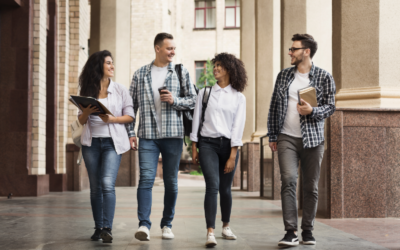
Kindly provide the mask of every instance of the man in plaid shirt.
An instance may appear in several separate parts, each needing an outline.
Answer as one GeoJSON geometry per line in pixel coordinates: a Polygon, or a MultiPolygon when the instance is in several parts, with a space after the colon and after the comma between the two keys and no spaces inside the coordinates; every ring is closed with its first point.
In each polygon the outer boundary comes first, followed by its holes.
{"type": "Polygon", "coordinates": [[[152,190],[157,170],[158,161],[160,152],[162,156],[164,185],[165,189],[163,217],[161,221],[162,239],[173,239],[174,235],[171,230],[178,190],[177,185],[177,175],[182,151],[184,134],[183,121],[183,114],[180,110],[194,109],[197,95],[187,70],[182,66],[182,78],[185,97],[180,97],[181,86],[172,60],[175,54],[175,45],[172,34],[160,33],[155,37],[154,46],[156,57],[152,63],[144,66],[134,73],[130,89],[130,93],[133,99],[133,105],[135,116],[139,108],[139,126],[137,136],[134,132],[135,121],[127,126],[128,133],[132,149],[137,151],[137,142],[136,135],[139,139],[139,157],[140,177],[137,192],[138,210],[139,228],[135,234],[135,238],[142,241],[150,240],[149,230],[151,226],[150,216],[152,201],[152,190]]]}
{"type": "Polygon", "coordinates": [[[298,218],[297,212],[296,191],[299,161],[300,161],[303,180],[303,203],[302,234],[303,244],[310,245],[315,245],[316,241],[312,234],[318,200],[318,185],[321,164],[324,152],[324,120],[333,114],[335,110],[335,96],[336,90],[333,78],[328,72],[314,65],[312,59],[317,49],[317,43],[310,34],[295,34],[292,39],[293,43],[289,51],[293,67],[282,70],[277,77],[271,101],[268,119],[268,127],[269,145],[272,151],[278,151],[278,156],[282,183],[281,194],[283,217],[286,234],[283,239],[279,242],[278,246],[294,246],[300,244],[297,235],[298,226],[297,222],[298,218]],[[315,88],[318,107],[313,107],[302,99],[299,106],[297,90],[311,86],[315,88]]]}

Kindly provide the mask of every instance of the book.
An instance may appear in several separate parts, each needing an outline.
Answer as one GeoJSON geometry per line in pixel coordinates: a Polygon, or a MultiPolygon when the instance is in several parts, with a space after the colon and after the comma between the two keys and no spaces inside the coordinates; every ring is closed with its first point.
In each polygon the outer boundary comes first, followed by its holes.
{"type": "Polygon", "coordinates": [[[298,90],[298,102],[300,106],[301,104],[301,99],[302,99],[307,102],[313,107],[318,107],[318,105],[316,95],[316,90],[314,87],[310,86],[309,87],[303,88],[298,90]]]}
{"type": "Polygon", "coordinates": [[[95,106],[101,111],[90,114],[93,115],[106,114],[114,116],[103,104],[96,99],[92,97],[75,96],[71,95],[69,99],[69,101],[81,110],[82,110],[79,105],[81,105],[85,108],[89,106],[90,105],[95,106]]]}

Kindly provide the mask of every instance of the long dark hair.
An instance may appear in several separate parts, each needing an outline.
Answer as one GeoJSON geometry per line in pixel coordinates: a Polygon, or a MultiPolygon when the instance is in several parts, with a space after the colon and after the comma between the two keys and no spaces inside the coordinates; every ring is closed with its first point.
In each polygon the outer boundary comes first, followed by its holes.
{"type": "Polygon", "coordinates": [[[109,56],[112,58],[111,52],[104,50],[95,53],[91,55],[84,66],[79,78],[80,96],[92,97],[97,99],[101,88],[100,84],[101,80],[104,75],[104,62],[106,57],[109,56]]]}

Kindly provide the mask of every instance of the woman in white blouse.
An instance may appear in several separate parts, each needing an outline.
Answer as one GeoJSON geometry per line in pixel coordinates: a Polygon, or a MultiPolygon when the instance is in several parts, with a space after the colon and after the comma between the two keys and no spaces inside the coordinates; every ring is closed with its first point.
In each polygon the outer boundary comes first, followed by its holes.
{"type": "Polygon", "coordinates": [[[232,232],[229,227],[232,204],[231,188],[238,159],[238,147],[242,145],[242,138],[246,116],[246,101],[245,96],[241,93],[247,85],[247,75],[242,61],[238,59],[233,55],[225,53],[217,54],[213,60],[214,68],[213,74],[217,80],[217,84],[212,87],[204,117],[204,121],[201,126],[202,104],[205,89],[201,90],[198,95],[194,115],[191,136],[193,153],[192,155],[193,163],[200,162],[206,184],[206,192],[204,205],[207,228],[207,237],[206,246],[211,247],[217,244],[214,233],[217,208],[217,203],[218,191],[220,194],[220,202],[223,226],[222,231],[222,235],[224,239],[235,240],[236,236],[232,232]],[[198,144],[199,154],[197,151],[197,142],[198,144]]]}

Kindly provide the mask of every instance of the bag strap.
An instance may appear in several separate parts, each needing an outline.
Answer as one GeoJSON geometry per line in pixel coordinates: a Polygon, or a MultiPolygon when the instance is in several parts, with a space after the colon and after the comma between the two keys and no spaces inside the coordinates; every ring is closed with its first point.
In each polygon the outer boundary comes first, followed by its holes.
{"type": "Polygon", "coordinates": [[[198,131],[198,139],[199,139],[201,135],[200,136],[201,129],[202,129],[205,117],[205,113],[208,103],[209,99],[211,94],[212,88],[211,86],[206,86],[205,88],[203,97],[202,102],[202,111],[201,118],[198,131]],[[207,91],[208,89],[208,93],[207,91]]]}
{"type": "Polygon", "coordinates": [[[177,74],[178,78],[178,80],[180,83],[180,97],[184,97],[185,96],[184,93],[184,88],[182,78],[182,64],[176,64],[175,66],[175,70],[177,74]]]}

